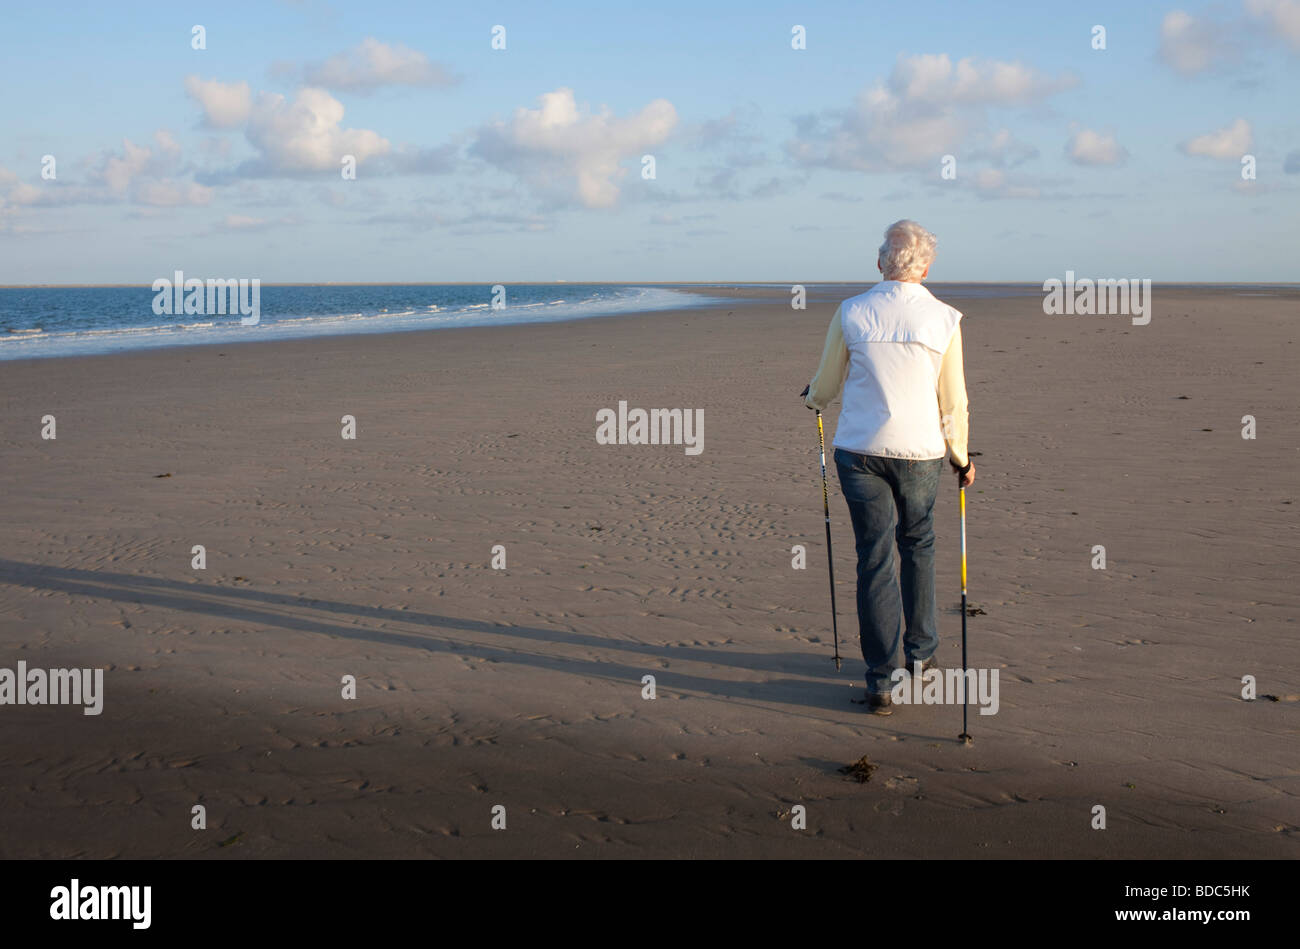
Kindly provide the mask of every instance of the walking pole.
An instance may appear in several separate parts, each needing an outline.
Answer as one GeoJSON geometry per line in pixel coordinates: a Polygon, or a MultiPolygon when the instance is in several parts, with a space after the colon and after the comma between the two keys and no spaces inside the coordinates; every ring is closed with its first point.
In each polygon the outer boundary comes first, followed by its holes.
{"type": "MultiPolygon", "coordinates": [[[[819,436],[819,443],[824,509],[831,605],[834,640],[834,661],[838,672],[841,668],[841,659],[838,652],[838,639],[834,581],[831,531],[829,511],[828,490],[824,444],[824,432],[821,414],[818,409],[816,413],[819,436]]],[[[810,387],[806,387],[800,395],[807,396],[810,387]]]]}
{"type": "Polygon", "coordinates": [[[973,740],[967,729],[968,700],[967,653],[967,562],[966,539],[966,513],[964,488],[959,474],[959,500],[961,527],[961,609],[962,643],[963,719],[963,730],[958,738],[968,746],[973,740]]]}

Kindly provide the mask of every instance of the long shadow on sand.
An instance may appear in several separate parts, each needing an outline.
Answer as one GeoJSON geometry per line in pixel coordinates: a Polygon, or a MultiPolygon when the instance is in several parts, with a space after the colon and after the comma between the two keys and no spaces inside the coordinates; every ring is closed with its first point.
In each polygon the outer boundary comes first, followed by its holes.
{"type": "Polygon", "coordinates": [[[857,720],[868,716],[848,701],[846,682],[825,676],[828,659],[801,654],[771,654],[646,644],[564,630],[502,624],[399,609],[376,607],[254,590],[184,582],[163,578],[35,564],[0,558],[0,583],[128,603],[217,616],[247,624],[269,626],[403,647],[527,665],[582,677],[598,677],[638,685],[646,672],[655,674],[660,690],[760,703],[770,711],[774,705],[793,705],[833,712],[837,719],[857,720]],[[681,674],[653,663],[633,665],[594,659],[576,659],[535,651],[546,644],[623,651],[660,659],[729,666],[755,673],[794,673],[823,679],[766,678],[762,681],[739,681],[681,674]],[[520,639],[533,646],[533,650],[446,638],[445,631],[520,639]],[[372,625],[344,625],[311,615],[309,610],[378,622],[379,629],[372,625]],[[389,622],[419,627],[419,632],[384,629],[389,622]]]}

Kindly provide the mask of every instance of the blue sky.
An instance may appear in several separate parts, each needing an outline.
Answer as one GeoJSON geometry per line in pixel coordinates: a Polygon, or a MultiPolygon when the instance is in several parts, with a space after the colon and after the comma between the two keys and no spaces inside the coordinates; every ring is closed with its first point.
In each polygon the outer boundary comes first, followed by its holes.
{"type": "Polygon", "coordinates": [[[921,220],[941,241],[931,280],[1041,281],[1073,269],[1077,274],[1176,281],[1294,281],[1300,201],[1300,0],[1165,3],[917,2],[897,5],[851,3],[344,3],[142,3],[9,6],[0,40],[0,283],[146,283],[171,272],[280,281],[871,281],[882,228],[902,216],[921,220]],[[341,177],[344,154],[357,158],[355,181],[341,177]],[[491,48],[493,26],[505,26],[505,50],[491,48]],[[193,25],[205,27],[206,49],[192,49],[193,25]],[[1242,156],[1254,156],[1256,178],[1242,179],[1242,156]],[[794,26],[806,28],[806,49],[791,48],[794,26]],[[1093,26],[1105,26],[1106,49],[1092,48],[1093,26]],[[642,155],[654,156],[655,178],[642,178],[642,155]],[[54,156],[54,179],[42,177],[43,156],[54,156]],[[942,177],[944,155],[952,156],[956,177],[942,177]]]}

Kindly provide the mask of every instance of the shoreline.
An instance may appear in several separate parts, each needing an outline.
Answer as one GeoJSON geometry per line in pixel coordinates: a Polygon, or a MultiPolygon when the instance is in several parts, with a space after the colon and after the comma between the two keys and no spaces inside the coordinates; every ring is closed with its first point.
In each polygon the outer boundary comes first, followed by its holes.
{"type": "MultiPolygon", "coordinates": [[[[753,284],[730,286],[720,282],[704,284],[658,284],[651,282],[626,285],[634,287],[690,287],[681,291],[703,300],[692,307],[671,307],[598,313],[545,320],[445,326],[354,330],[306,335],[291,335],[268,339],[245,339],[229,338],[207,342],[171,342],[88,353],[50,353],[0,358],[0,365],[58,360],[109,357],[161,350],[194,350],[226,345],[240,347],[254,344],[267,345],[367,336],[402,336],[425,333],[441,333],[450,330],[484,329],[495,330],[537,325],[557,325],[615,318],[641,318],[673,313],[713,309],[724,306],[728,300],[737,305],[756,300],[766,303],[789,302],[788,284],[753,284]]],[[[1300,304],[1300,284],[1177,284],[1160,286],[1161,293],[1196,293],[1198,286],[1212,287],[1222,292],[1236,292],[1250,289],[1292,291],[1300,304]]],[[[809,307],[842,300],[846,288],[868,289],[872,283],[843,283],[806,284],[809,307]]],[[[940,298],[944,298],[944,290],[971,286],[1041,291],[1037,284],[976,283],[960,282],[943,283],[926,281],[926,285],[940,298]]],[[[408,286],[396,284],[283,284],[278,286],[408,286]]],[[[966,302],[996,297],[975,297],[953,294],[952,299],[966,302]]],[[[409,286],[476,286],[480,284],[410,284],[409,286]]],[[[48,289],[74,288],[69,285],[48,289]]],[[[40,340],[39,334],[27,338],[40,340]]]]}
{"type": "MultiPolygon", "coordinates": [[[[691,307],[669,307],[596,313],[543,320],[528,320],[494,323],[451,324],[443,326],[423,326],[406,328],[362,329],[330,333],[317,333],[305,335],[288,335],[267,339],[246,339],[228,338],[206,342],[189,342],[161,343],[90,353],[55,353],[27,356],[0,357],[0,364],[47,361],[53,359],[96,358],[175,349],[205,349],[215,346],[235,346],[262,345],[342,339],[369,336],[404,336],[409,334],[438,333],[450,330],[518,328],[524,326],[564,324],[622,317],[652,317],[658,314],[712,309],[723,305],[724,294],[717,295],[690,291],[682,291],[703,299],[722,298],[716,302],[700,302],[691,307]]],[[[35,335],[27,338],[40,341],[41,336],[35,335]]],[[[277,325],[269,322],[268,327],[277,325]]]]}
{"type": "MultiPolygon", "coordinates": [[[[750,280],[678,281],[589,281],[576,279],[561,281],[496,281],[507,286],[525,284],[539,286],[588,286],[723,287],[727,286],[786,287],[798,284],[840,286],[861,285],[868,288],[875,281],[847,280],[815,280],[768,281],[750,280]]],[[[489,286],[494,284],[484,281],[455,281],[451,282],[405,281],[362,282],[340,281],[288,281],[284,282],[261,282],[262,287],[363,287],[428,286],[432,287],[489,286]]],[[[1253,287],[1300,288],[1300,282],[1272,281],[1167,281],[1151,277],[1153,284],[1173,289],[1216,287],[1253,287]]],[[[152,281],[138,283],[0,284],[0,289],[111,289],[148,288],[152,281]]],[[[926,285],[935,287],[971,285],[982,286],[1041,286],[1042,281],[982,280],[927,281],[926,285]]]]}

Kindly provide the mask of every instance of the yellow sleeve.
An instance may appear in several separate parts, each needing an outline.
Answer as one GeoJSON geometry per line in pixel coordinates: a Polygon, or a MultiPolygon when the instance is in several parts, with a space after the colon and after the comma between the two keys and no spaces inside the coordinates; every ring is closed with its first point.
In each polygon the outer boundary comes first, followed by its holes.
{"type": "Polygon", "coordinates": [[[968,401],[964,376],[964,365],[961,330],[958,326],[941,361],[937,392],[944,433],[952,460],[963,468],[968,460],[968,436],[969,430],[968,401]]]}
{"type": "Polygon", "coordinates": [[[827,333],[820,365],[809,386],[809,391],[805,401],[807,407],[822,411],[838,396],[848,372],[849,364],[849,353],[843,337],[840,310],[838,307],[831,320],[827,333]]]}

